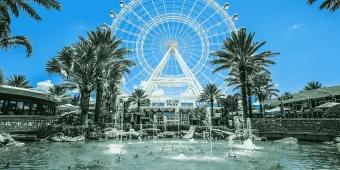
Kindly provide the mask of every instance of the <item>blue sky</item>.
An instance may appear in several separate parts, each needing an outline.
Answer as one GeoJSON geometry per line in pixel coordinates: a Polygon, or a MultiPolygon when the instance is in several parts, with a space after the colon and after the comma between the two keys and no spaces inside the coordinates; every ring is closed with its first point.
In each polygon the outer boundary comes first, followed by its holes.
{"type": "MultiPolygon", "coordinates": [[[[274,82],[278,84],[278,88],[282,91],[297,91],[303,88],[308,81],[317,80],[328,86],[340,84],[340,31],[338,31],[340,26],[340,11],[333,13],[326,11],[319,11],[317,5],[308,6],[304,0],[297,1],[293,0],[228,0],[231,5],[229,14],[238,13],[241,18],[236,22],[237,26],[245,26],[249,31],[256,32],[256,40],[268,42],[262,50],[270,50],[282,53],[274,60],[278,63],[271,68],[274,82]]],[[[44,9],[37,8],[43,19],[41,22],[37,22],[24,15],[13,21],[12,28],[13,34],[24,35],[30,38],[34,49],[33,57],[29,58],[25,58],[25,50],[22,48],[14,48],[7,51],[0,50],[0,67],[3,71],[6,77],[15,74],[23,74],[27,76],[33,86],[36,86],[38,82],[43,82],[49,80],[56,83],[61,82],[58,77],[48,75],[45,70],[46,63],[51,57],[55,56],[60,49],[72,43],[77,41],[78,37],[104,23],[112,23],[108,14],[110,10],[119,11],[118,0],[93,1],[87,0],[61,0],[62,8],[61,12],[52,11],[48,11],[44,9]]],[[[228,2],[223,0],[218,0],[219,3],[228,2]]]]}

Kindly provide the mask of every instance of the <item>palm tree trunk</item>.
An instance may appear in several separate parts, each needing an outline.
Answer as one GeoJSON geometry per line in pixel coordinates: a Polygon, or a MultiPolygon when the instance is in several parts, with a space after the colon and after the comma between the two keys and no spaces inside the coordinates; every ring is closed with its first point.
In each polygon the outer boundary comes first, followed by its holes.
{"type": "Polygon", "coordinates": [[[89,90],[83,89],[80,90],[81,96],[81,116],[82,124],[85,126],[89,125],[87,123],[89,106],[90,98],[90,94],[89,90]]]}
{"type": "Polygon", "coordinates": [[[213,120],[214,112],[213,114],[214,110],[213,109],[214,105],[213,107],[214,101],[213,99],[210,99],[210,103],[211,115],[210,114],[211,121],[210,119],[211,123],[211,127],[213,125],[212,118],[213,120]]]}
{"type": "Polygon", "coordinates": [[[98,78],[96,82],[96,99],[95,112],[95,116],[94,120],[97,124],[98,123],[100,122],[100,118],[102,114],[102,110],[103,96],[103,90],[102,79],[100,78],[98,78]]]}
{"type": "Polygon", "coordinates": [[[261,113],[263,118],[264,118],[264,114],[262,101],[260,101],[260,113],[261,113]]]}
{"type": "Polygon", "coordinates": [[[140,107],[141,104],[139,100],[137,103],[137,110],[139,117],[139,124],[143,123],[141,121],[140,107]]]}
{"type": "Polygon", "coordinates": [[[249,83],[247,85],[247,91],[248,103],[248,107],[249,115],[248,115],[251,119],[253,117],[252,110],[252,106],[251,91],[251,87],[249,83]]]}
{"type": "Polygon", "coordinates": [[[241,75],[240,79],[241,87],[242,102],[244,118],[247,118],[248,117],[247,96],[246,81],[246,75],[245,70],[244,72],[241,68],[240,70],[241,72],[240,76],[241,75]]]}

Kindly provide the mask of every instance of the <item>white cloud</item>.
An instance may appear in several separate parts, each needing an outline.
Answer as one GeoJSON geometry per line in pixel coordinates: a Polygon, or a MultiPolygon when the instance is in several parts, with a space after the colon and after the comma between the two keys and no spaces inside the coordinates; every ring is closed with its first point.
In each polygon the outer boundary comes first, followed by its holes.
{"type": "Polygon", "coordinates": [[[295,24],[291,26],[291,29],[294,30],[301,28],[303,25],[301,24],[295,24]]]}
{"type": "Polygon", "coordinates": [[[141,81],[140,85],[137,85],[133,86],[133,89],[146,89],[148,81],[141,81]]]}
{"type": "Polygon", "coordinates": [[[48,89],[53,86],[53,84],[51,80],[44,80],[46,81],[38,82],[36,88],[35,86],[35,90],[43,92],[48,92],[48,89]]]}

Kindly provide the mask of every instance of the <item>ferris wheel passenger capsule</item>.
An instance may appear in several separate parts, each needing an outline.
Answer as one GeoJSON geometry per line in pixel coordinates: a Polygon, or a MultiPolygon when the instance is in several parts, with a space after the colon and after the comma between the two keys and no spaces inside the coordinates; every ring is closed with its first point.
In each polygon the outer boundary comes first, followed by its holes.
{"type": "Polygon", "coordinates": [[[238,14],[234,14],[232,18],[235,22],[236,21],[239,19],[239,15],[238,14]]]}
{"type": "Polygon", "coordinates": [[[111,18],[115,18],[117,14],[113,11],[110,11],[110,16],[111,18]]]}
{"type": "Polygon", "coordinates": [[[122,0],[119,2],[121,3],[119,3],[121,8],[124,8],[126,5],[124,1],[122,0]]]}
{"type": "Polygon", "coordinates": [[[223,6],[224,11],[225,10],[228,10],[230,6],[230,4],[229,3],[225,3],[223,6]]]}

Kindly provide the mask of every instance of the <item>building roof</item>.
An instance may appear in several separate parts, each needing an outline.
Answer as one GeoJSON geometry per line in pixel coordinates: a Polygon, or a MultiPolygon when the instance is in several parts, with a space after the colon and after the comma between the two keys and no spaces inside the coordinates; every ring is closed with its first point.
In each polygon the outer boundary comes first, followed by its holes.
{"type": "Polygon", "coordinates": [[[0,85],[0,93],[5,94],[21,96],[29,97],[34,98],[40,99],[48,101],[55,102],[55,101],[52,96],[46,93],[30,89],[21,88],[17,87],[8,86],[4,85],[0,85]]]}
{"type": "MultiPolygon", "coordinates": [[[[283,104],[296,102],[308,100],[313,99],[324,98],[322,97],[336,96],[340,95],[340,85],[337,86],[327,87],[313,90],[303,91],[296,93],[292,94],[293,97],[291,99],[285,100],[282,101],[283,104]]],[[[268,100],[264,102],[265,105],[269,105],[274,106],[280,105],[281,101],[277,98],[269,100],[268,100]]]]}

